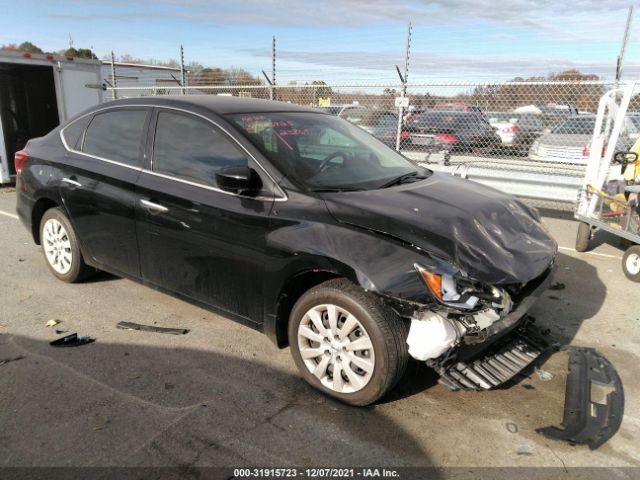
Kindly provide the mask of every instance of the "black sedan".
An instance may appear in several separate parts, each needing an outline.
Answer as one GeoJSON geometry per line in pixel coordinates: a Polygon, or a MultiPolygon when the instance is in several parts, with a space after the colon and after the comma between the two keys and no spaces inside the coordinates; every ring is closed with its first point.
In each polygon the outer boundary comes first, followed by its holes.
{"type": "Polygon", "coordinates": [[[387,393],[401,377],[410,355],[436,368],[449,387],[491,388],[505,381],[536,355],[516,355],[503,373],[487,367],[483,378],[450,371],[457,364],[479,358],[499,337],[505,340],[549,282],[557,246],[539,222],[538,214],[515,198],[464,180],[418,167],[356,126],[335,116],[290,104],[250,99],[206,96],[124,99],[100,105],[26,145],[16,156],[18,215],[41,248],[51,273],[65,282],[80,282],[99,269],[143,283],[229,317],[267,334],[280,348],[289,345],[302,377],[320,390],[349,404],[368,405],[387,393]]]}
{"type": "Polygon", "coordinates": [[[408,150],[421,151],[439,151],[485,153],[490,153],[501,145],[501,140],[482,113],[474,112],[428,111],[413,116],[406,122],[402,135],[402,146],[408,150]]]}

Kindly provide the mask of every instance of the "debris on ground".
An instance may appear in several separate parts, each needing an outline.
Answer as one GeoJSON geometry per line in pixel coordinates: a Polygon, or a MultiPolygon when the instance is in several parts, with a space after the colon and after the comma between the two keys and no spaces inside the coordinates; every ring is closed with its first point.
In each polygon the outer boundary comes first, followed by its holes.
{"type": "Polygon", "coordinates": [[[624,395],[622,383],[613,365],[601,354],[592,348],[578,347],[566,347],[569,351],[568,374],[565,391],[565,401],[563,419],[560,427],[552,426],[536,429],[536,431],[548,438],[565,441],[571,444],[587,444],[591,450],[598,448],[614,435],[620,427],[624,411],[624,395]]]}
{"type": "Polygon", "coordinates": [[[545,381],[549,381],[553,379],[555,375],[542,369],[534,366],[534,370],[540,380],[545,381]]]}
{"type": "Polygon", "coordinates": [[[188,329],[159,327],[150,325],[146,325],[130,322],[121,321],[115,326],[120,329],[131,330],[149,331],[157,333],[161,333],[177,335],[182,335],[187,334],[190,330],[188,329]]]}
{"type": "Polygon", "coordinates": [[[69,331],[67,330],[61,330],[57,329],[55,330],[56,334],[60,335],[61,334],[66,333],[69,331]]]}
{"type": "Polygon", "coordinates": [[[534,452],[534,448],[530,445],[527,444],[523,444],[518,447],[516,451],[517,455],[527,456],[531,456],[534,452]]]}
{"type": "Polygon", "coordinates": [[[518,431],[518,425],[512,422],[507,422],[506,425],[506,427],[509,433],[517,433],[518,431]]]}
{"type": "Polygon", "coordinates": [[[50,343],[51,346],[60,347],[73,347],[83,345],[94,342],[96,340],[88,336],[78,336],[77,333],[74,333],[58,339],[51,342],[50,343]]]}
{"type": "Polygon", "coordinates": [[[57,319],[51,319],[47,321],[45,325],[47,327],[53,327],[61,323],[61,321],[57,319]]]}
{"type": "Polygon", "coordinates": [[[23,359],[26,358],[22,355],[19,355],[19,356],[11,358],[0,359],[0,366],[1,366],[7,363],[23,359]]]}
{"type": "Polygon", "coordinates": [[[559,282],[555,282],[550,285],[549,290],[564,290],[566,286],[565,285],[564,283],[559,282]]]}
{"type": "Polygon", "coordinates": [[[554,295],[548,295],[547,299],[548,298],[552,300],[560,300],[560,298],[554,295]]]}

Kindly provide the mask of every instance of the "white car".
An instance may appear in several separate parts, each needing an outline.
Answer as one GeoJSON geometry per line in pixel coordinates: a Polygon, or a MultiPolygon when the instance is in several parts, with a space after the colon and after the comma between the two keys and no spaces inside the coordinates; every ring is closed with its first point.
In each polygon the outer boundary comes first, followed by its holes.
{"type": "Polygon", "coordinates": [[[511,112],[488,112],[486,116],[490,124],[496,131],[503,145],[508,146],[513,145],[516,139],[517,125],[516,127],[517,119],[511,112]]]}
{"type": "MultiPolygon", "coordinates": [[[[528,158],[535,161],[540,161],[577,164],[587,164],[590,152],[590,146],[595,126],[596,117],[592,115],[581,115],[568,117],[552,129],[550,133],[543,135],[533,142],[529,151],[528,158]]],[[[640,118],[627,116],[619,140],[619,150],[630,146],[640,134],[640,118]]]]}

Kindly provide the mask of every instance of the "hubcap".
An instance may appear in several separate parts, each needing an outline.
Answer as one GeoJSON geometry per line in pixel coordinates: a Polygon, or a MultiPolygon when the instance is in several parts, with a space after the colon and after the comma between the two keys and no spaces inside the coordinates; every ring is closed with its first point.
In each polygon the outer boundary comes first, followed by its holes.
{"type": "Polygon", "coordinates": [[[632,275],[637,275],[640,271],[640,255],[633,253],[628,256],[626,260],[626,268],[628,272],[632,275]]]}
{"type": "Polygon", "coordinates": [[[58,220],[51,218],[45,222],[43,229],[43,246],[46,258],[51,267],[57,272],[64,275],[71,269],[73,259],[71,249],[70,241],[67,233],[63,225],[58,220]]]}
{"type": "Polygon", "coordinates": [[[298,328],[298,344],[301,355],[307,369],[326,387],[336,392],[343,393],[352,393],[360,390],[368,384],[374,371],[375,361],[374,349],[369,335],[358,319],[346,310],[338,306],[330,304],[323,304],[311,308],[304,316],[298,328]]]}

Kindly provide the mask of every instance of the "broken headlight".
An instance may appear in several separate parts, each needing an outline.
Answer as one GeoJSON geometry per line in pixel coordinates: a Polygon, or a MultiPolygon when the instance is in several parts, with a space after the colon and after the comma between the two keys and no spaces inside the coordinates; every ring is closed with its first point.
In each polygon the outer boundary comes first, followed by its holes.
{"type": "Polygon", "coordinates": [[[441,269],[435,269],[432,271],[416,263],[414,267],[433,295],[442,303],[451,307],[467,310],[473,310],[477,305],[480,299],[478,296],[471,293],[474,289],[471,282],[461,276],[453,271],[446,272],[441,269]]]}
{"type": "Polygon", "coordinates": [[[488,308],[503,313],[508,313],[512,307],[511,296],[503,289],[496,287],[483,285],[464,276],[461,272],[451,268],[444,268],[440,266],[430,269],[416,263],[414,267],[436,299],[445,305],[454,308],[465,310],[475,310],[483,308],[488,308]]]}

